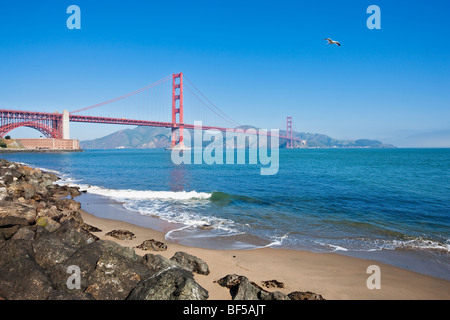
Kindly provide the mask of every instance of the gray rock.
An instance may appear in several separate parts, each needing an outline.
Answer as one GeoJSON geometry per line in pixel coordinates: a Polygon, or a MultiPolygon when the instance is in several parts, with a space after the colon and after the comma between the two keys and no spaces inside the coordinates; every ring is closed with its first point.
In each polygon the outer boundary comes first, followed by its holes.
{"type": "Polygon", "coordinates": [[[62,242],[70,246],[77,248],[81,248],[81,247],[96,241],[99,239],[97,237],[84,229],[83,226],[72,220],[68,220],[61,223],[61,226],[52,233],[56,236],[59,237],[62,242]]]}
{"type": "Polygon", "coordinates": [[[141,281],[134,289],[128,298],[130,300],[206,300],[208,297],[208,291],[206,290],[194,281],[192,273],[184,269],[176,267],[169,267],[141,281]]]}
{"type": "Polygon", "coordinates": [[[59,228],[52,232],[36,238],[33,243],[33,251],[37,263],[46,269],[52,268],[56,265],[62,263],[75,253],[78,249],[91,243],[96,241],[97,237],[84,230],[77,224],[73,221],[65,221],[59,228]]]}
{"type": "Polygon", "coordinates": [[[265,290],[259,286],[255,283],[250,281],[247,277],[234,274],[230,274],[218,280],[217,283],[222,286],[229,288],[233,300],[290,300],[288,296],[278,291],[274,292],[269,292],[265,290]]]}
{"type": "Polygon", "coordinates": [[[291,300],[287,295],[279,291],[274,291],[276,292],[271,292],[267,295],[263,295],[262,301],[263,300],[291,300]]]}
{"type": "Polygon", "coordinates": [[[161,270],[168,269],[173,267],[177,267],[182,268],[176,261],[170,260],[158,254],[145,254],[142,259],[143,263],[147,266],[152,274],[154,274],[161,271],[161,270]]]}
{"type": "Polygon", "coordinates": [[[77,249],[62,242],[60,238],[52,234],[48,235],[49,236],[40,237],[33,242],[33,250],[36,262],[44,269],[48,269],[52,268],[56,265],[63,262],[73,255],[77,249]]]}
{"type": "Polygon", "coordinates": [[[182,266],[191,271],[200,274],[206,275],[210,274],[209,267],[203,260],[199,258],[184,252],[176,252],[172,258],[170,260],[176,261],[178,263],[182,266]]]}
{"type": "Polygon", "coordinates": [[[230,274],[218,280],[217,283],[222,286],[227,288],[230,289],[238,285],[243,281],[248,279],[247,277],[234,274],[230,274]]]}
{"type": "Polygon", "coordinates": [[[104,261],[110,257],[119,257],[118,260],[129,261],[120,265],[125,266],[129,264],[140,263],[138,269],[140,273],[145,271],[145,275],[150,272],[135,253],[133,249],[121,246],[109,240],[99,240],[84,246],[75,252],[72,256],[62,263],[56,266],[51,270],[50,277],[51,281],[58,290],[72,292],[67,288],[66,283],[68,277],[67,270],[68,267],[74,265],[79,267],[81,272],[81,291],[85,291],[88,286],[91,286],[91,291],[96,294],[96,297],[107,297],[102,291],[106,289],[106,279],[103,287],[93,279],[100,278],[100,271],[107,272],[106,267],[97,265],[99,261],[104,261]],[[100,268],[94,276],[90,276],[99,266],[100,268]]]}
{"type": "Polygon", "coordinates": [[[20,240],[18,239],[27,240],[33,240],[35,236],[35,231],[32,230],[32,228],[24,227],[22,227],[16,232],[12,238],[14,240],[20,240]]]}
{"type": "Polygon", "coordinates": [[[142,263],[134,261],[117,254],[108,253],[102,255],[97,262],[95,270],[89,275],[88,281],[88,285],[85,292],[91,294],[95,300],[124,300],[141,280],[145,276],[149,274],[149,270],[142,263]]]}
{"type": "Polygon", "coordinates": [[[233,300],[264,300],[268,297],[269,293],[263,289],[253,282],[252,282],[247,279],[245,279],[236,286],[230,289],[230,291],[233,300]]]}

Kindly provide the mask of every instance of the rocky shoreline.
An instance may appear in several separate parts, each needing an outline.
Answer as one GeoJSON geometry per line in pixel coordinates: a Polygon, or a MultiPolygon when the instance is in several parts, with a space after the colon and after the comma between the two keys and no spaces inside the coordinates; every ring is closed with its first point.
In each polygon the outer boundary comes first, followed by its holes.
{"type": "MultiPolygon", "coordinates": [[[[148,253],[143,256],[137,255],[134,248],[122,246],[113,241],[100,239],[95,234],[103,231],[84,222],[80,212],[82,206],[73,199],[83,193],[77,188],[55,184],[59,179],[56,175],[15,163],[0,159],[0,300],[186,300],[206,300],[209,296],[208,291],[196,282],[194,274],[209,275],[209,267],[202,259],[184,252],[177,252],[169,259],[161,255],[148,253]]],[[[229,274],[218,280],[216,284],[229,288],[232,299],[243,300],[287,300],[324,299],[320,295],[309,292],[293,292],[287,295],[278,291],[270,292],[243,276],[229,274]]],[[[167,245],[153,239],[145,241],[138,247],[143,250],[162,251],[167,250],[167,245]]],[[[133,234],[126,230],[115,230],[107,235],[119,239],[133,238],[133,234]]],[[[282,287],[283,283],[273,280],[263,285],[267,287],[282,287]]]]}

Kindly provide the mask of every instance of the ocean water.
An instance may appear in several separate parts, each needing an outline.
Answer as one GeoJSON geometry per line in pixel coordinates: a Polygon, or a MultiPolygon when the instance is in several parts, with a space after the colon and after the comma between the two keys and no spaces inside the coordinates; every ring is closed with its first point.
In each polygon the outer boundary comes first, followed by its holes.
{"type": "MultiPolygon", "coordinates": [[[[0,157],[57,172],[62,182],[77,185],[88,192],[76,200],[92,197],[110,199],[122,207],[121,216],[125,221],[131,217],[144,225],[147,218],[157,218],[172,223],[173,227],[166,231],[166,239],[184,244],[209,248],[232,249],[250,249],[259,247],[288,248],[321,252],[333,252],[373,259],[450,280],[450,149],[280,149],[280,171],[274,176],[260,176],[260,165],[176,165],[172,163],[169,150],[95,150],[78,153],[34,153],[2,154],[0,157]]],[[[106,208],[102,216],[109,216],[106,208]]]]}

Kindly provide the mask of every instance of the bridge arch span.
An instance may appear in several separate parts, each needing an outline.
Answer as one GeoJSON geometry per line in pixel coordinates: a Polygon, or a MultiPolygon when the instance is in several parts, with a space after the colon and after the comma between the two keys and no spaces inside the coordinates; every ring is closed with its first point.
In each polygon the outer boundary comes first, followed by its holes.
{"type": "Polygon", "coordinates": [[[21,127],[28,127],[37,130],[43,134],[46,138],[63,138],[61,137],[60,136],[60,132],[59,132],[53,128],[41,123],[37,122],[27,121],[29,122],[23,122],[11,123],[0,127],[0,137],[4,137],[6,134],[14,129],[21,127]]]}

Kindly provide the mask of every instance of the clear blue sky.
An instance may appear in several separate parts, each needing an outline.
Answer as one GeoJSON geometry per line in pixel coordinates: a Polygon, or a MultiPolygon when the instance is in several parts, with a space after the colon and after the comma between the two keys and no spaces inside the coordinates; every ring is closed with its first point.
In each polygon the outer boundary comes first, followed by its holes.
{"type": "MultiPolygon", "coordinates": [[[[239,122],[265,128],[285,128],[286,116],[292,115],[296,130],[324,134],[343,139],[371,138],[404,146],[450,146],[450,55],[449,26],[450,2],[446,0],[414,1],[357,0],[353,1],[230,1],[154,1],[132,0],[125,1],[43,0],[39,1],[7,1],[0,4],[0,108],[20,108],[24,110],[58,111],[82,108],[135,90],[173,73],[182,71],[218,106],[239,122]],[[81,8],[81,30],[68,30],[66,8],[73,3],[81,8]],[[381,8],[381,30],[368,30],[366,8],[373,3],[381,8]],[[323,39],[328,37],[341,41],[342,47],[327,45],[323,39]]],[[[118,129],[114,126],[71,124],[71,137],[81,139],[96,138],[118,129]]],[[[31,129],[15,129],[10,135],[40,135],[31,129]]]]}

